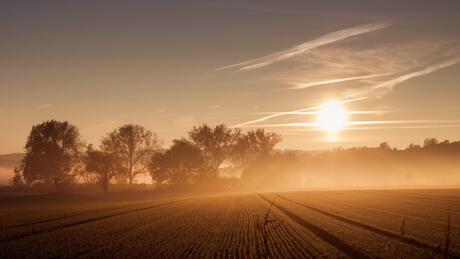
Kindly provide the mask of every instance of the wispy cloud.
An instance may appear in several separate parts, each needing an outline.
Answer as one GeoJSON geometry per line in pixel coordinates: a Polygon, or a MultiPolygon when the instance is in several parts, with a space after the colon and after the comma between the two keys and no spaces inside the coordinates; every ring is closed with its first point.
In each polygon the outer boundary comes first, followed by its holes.
{"type": "MultiPolygon", "coordinates": [[[[403,42],[376,44],[357,48],[352,46],[334,46],[315,49],[295,59],[297,65],[273,74],[270,78],[291,87],[279,88],[275,91],[295,90],[317,88],[330,84],[340,85],[340,89],[332,89],[344,98],[350,98],[362,96],[373,97],[381,97],[403,82],[413,78],[429,74],[460,62],[460,50],[454,42],[445,40],[433,40],[414,40],[403,42]]],[[[322,92],[315,91],[313,94],[322,92]]]]}
{"type": "Polygon", "coordinates": [[[310,110],[314,110],[318,108],[318,107],[315,106],[315,107],[306,108],[293,111],[285,112],[281,112],[269,115],[256,119],[240,123],[232,126],[233,127],[245,127],[251,125],[268,120],[274,118],[287,115],[295,115],[299,113],[300,112],[305,112],[310,110]]]}
{"type": "MultiPolygon", "coordinates": [[[[298,115],[304,112],[314,111],[318,109],[319,109],[320,106],[314,106],[312,107],[311,107],[295,110],[294,111],[282,112],[271,114],[257,119],[251,120],[234,125],[231,127],[246,127],[250,125],[253,125],[257,123],[261,122],[278,117],[289,115],[298,115]]],[[[359,98],[355,98],[353,99],[338,101],[343,104],[353,102],[360,101],[366,99],[366,97],[361,97],[359,98]]]]}
{"type": "MultiPolygon", "coordinates": [[[[460,128],[460,124],[456,123],[458,124],[451,124],[429,125],[422,125],[392,126],[393,125],[387,126],[377,126],[355,127],[347,127],[343,129],[344,131],[367,130],[390,130],[411,129],[425,129],[446,128],[460,128]]],[[[318,131],[322,131],[320,128],[316,127],[311,127],[309,128],[305,127],[303,128],[299,128],[295,129],[285,130],[283,132],[295,132],[318,131]]]]}
{"type": "MultiPolygon", "coordinates": [[[[349,114],[382,114],[389,113],[392,111],[384,110],[350,110],[346,112],[349,114]]],[[[317,110],[312,110],[310,111],[292,111],[287,115],[315,115],[319,113],[319,111],[317,110]]],[[[243,113],[239,115],[271,115],[275,114],[286,113],[287,112],[259,112],[255,113],[243,113]]]]}
{"type": "Polygon", "coordinates": [[[294,47],[265,56],[234,64],[217,68],[217,71],[226,69],[235,68],[241,71],[248,70],[258,69],[277,62],[288,59],[301,54],[309,50],[345,39],[351,37],[375,31],[383,29],[389,26],[391,24],[384,22],[377,22],[374,23],[358,26],[345,29],[329,33],[313,40],[308,41],[294,47]]]}
{"type": "Polygon", "coordinates": [[[374,86],[369,90],[372,92],[377,92],[377,98],[385,94],[390,91],[396,86],[408,80],[425,75],[426,75],[444,68],[451,66],[460,62],[460,57],[452,59],[439,63],[430,65],[422,69],[402,75],[387,81],[380,83],[374,86]]]}
{"type": "MultiPolygon", "coordinates": [[[[362,125],[366,126],[373,125],[403,125],[407,124],[411,125],[416,124],[433,124],[431,125],[405,126],[397,126],[397,128],[415,128],[417,127],[422,128],[438,127],[442,126],[444,127],[448,126],[457,125],[460,121],[452,120],[379,120],[377,121],[355,121],[346,123],[349,126],[358,126],[362,125]],[[448,125],[435,125],[441,123],[452,123],[448,125]]],[[[311,130],[320,130],[317,122],[300,122],[296,123],[276,123],[270,124],[248,125],[242,127],[250,128],[254,127],[275,128],[298,127],[304,128],[308,128],[311,130]]],[[[370,127],[347,127],[343,130],[360,129],[365,129],[370,127]]],[[[395,126],[391,126],[387,128],[396,127],[395,126]]],[[[387,127],[378,127],[381,128],[385,128],[387,127]]]]}
{"type": "Polygon", "coordinates": [[[389,74],[387,73],[383,73],[379,74],[374,74],[358,76],[349,77],[341,78],[330,79],[319,81],[311,82],[307,82],[295,83],[296,87],[286,88],[286,90],[298,90],[312,87],[330,84],[339,83],[350,81],[354,81],[359,80],[372,78],[385,76],[389,74]]]}
{"type": "Polygon", "coordinates": [[[359,127],[347,128],[344,130],[389,130],[408,129],[424,129],[443,128],[460,128],[460,124],[449,124],[445,125],[429,125],[409,126],[400,126],[380,127],[359,127]]]}

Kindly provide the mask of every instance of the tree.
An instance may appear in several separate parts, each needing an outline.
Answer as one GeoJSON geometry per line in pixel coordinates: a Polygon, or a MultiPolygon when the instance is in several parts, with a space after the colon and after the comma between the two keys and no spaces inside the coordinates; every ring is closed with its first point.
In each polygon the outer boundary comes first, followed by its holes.
{"type": "Polygon", "coordinates": [[[25,156],[22,161],[21,166],[22,173],[27,183],[32,184],[36,182],[53,183],[58,191],[61,184],[72,181],[72,171],[77,164],[80,152],[81,143],[78,129],[66,121],[62,122],[54,120],[50,120],[34,126],[32,129],[25,146],[25,156]]]}
{"type": "Polygon", "coordinates": [[[420,147],[422,146],[418,145],[412,143],[405,149],[410,151],[419,150],[422,148],[420,147]]]}
{"type": "Polygon", "coordinates": [[[87,170],[86,167],[86,160],[88,156],[86,153],[85,155],[82,159],[82,163],[81,164],[75,172],[76,181],[78,182],[82,182],[86,184],[98,184],[98,180],[96,174],[93,172],[87,170]]]}
{"type": "Polygon", "coordinates": [[[93,149],[91,145],[89,145],[86,152],[85,165],[86,171],[94,174],[96,179],[96,183],[101,185],[104,193],[108,193],[108,187],[112,179],[116,176],[118,163],[114,155],[110,153],[103,151],[93,149]]]}
{"type": "Polygon", "coordinates": [[[438,140],[435,138],[428,138],[424,140],[424,144],[423,146],[424,148],[434,146],[438,144],[438,140]]]}
{"type": "Polygon", "coordinates": [[[17,188],[21,188],[25,186],[25,185],[21,171],[18,167],[15,167],[13,173],[13,175],[10,180],[10,183],[13,187],[17,188]]]}
{"type": "Polygon", "coordinates": [[[233,151],[233,162],[243,167],[246,166],[258,158],[266,156],[270,154],[276,144],[277,144],[282,140],[281,135],[277,134],[278,133],[267,132],[263,129],[258,129],[249,131],[245,134],[241,134],[237,141],[233,151]]]}
{"type": "Polygon", "coordinates": [[[132,124],[127,124],[122,126],[110,133],[102,140],[101,149],[103,151],[112,154],[119,162],[119,174],[123,180],[127,179],[130,186],[131,186],[137,175],[147,173],[147,168],[148,160],[153,152],[159,147],[159,142],[155,134],[141,126],[132,124]]]}
{"type": "Polygon", "coordinates": [[[386,142],[382,142],[379,146],[380,149],[383,150],[390,150],[392,149],[390,145],[386,142]]]}
{"type": "Polygon", "coordinates": [[[157,152],[153,154],[149,167],[152,178],[156,183],[161,184],[167,183],[173,185],[180,185],[194,183],[199,176],[199,170],[202,169],[204,162],[200,149],[187,139],[183,138],[179,140],[173,140],[173,145],[167,150],[163,152],[157,152]]]}
{"type": "Polygon", "coordinates": [[[231,157],[235,145],[241,133],[240,129],[232,129],[228,128],[223,124],[218,125],[213,128],[205,124],[198,127],[194,127],[189,133],[189,138],[192,143],[198,147],[205,161],[203,169],[203,173],[208,177],[214,178],[218,176],[218,170],[220,165],[227,159],[231,157]]]}

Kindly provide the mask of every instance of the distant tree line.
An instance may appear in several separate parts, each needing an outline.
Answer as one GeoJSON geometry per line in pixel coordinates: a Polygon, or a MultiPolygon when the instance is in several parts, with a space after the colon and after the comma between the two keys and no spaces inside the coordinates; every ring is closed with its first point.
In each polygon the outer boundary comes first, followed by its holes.
{"type": "Polygon", "coordinates": [[[368,147],[336,148],[329,150],[311,152],[290,150],[284,151],[272,152],[269,159],[258,159],[245,169],[242,175],[241,182],[250,189],[270,189],[300,187],[310,188],[333,187],[393,187],[397,186],[406,187],[435,186],[460,186],[460,141],[452,142],[448,140],[439,141],[435,138],[427,138],[422,145],[410,144],[404,149],[398,149],[385,142],[376,147],[368,147]]]}
{"type": "Polygon", "coordinates": [[[25,146],[25,155],[19,167],[15,168],[11,183],[16,186],[29,186],[37,184],[53,184],[58,192],[63,192],[69,184],[78,182],[93,183],[99,184],[104,192],[108,192],[110,183],[127,183],[130,187],[139,175],[149,175],[158,186],[176,186],[195,185],[203,183],[219,183],[219,169],[224,163],[230,163],[235,168],[242,170],[261,157],[266,156],[273,152],[274,146],[281,141],[281,135],[260,129],[244,132],[236,128],[229,128],[222,124],[212,127],[205,124],[193,128],[189,131],[188,136],[173,140],[169,148],[161,148],[161,142],[155,133],[139,125],[127,124],[121,126],[104,136],[99,146],[83,144],[78,128],[66,121],[50,120],[33,126],[25,146]]]}
{"type": "Polygon", "coordinates": [[[205,124],[191,128],[186,136],[173,140],[169,148],[163,148],[160,140],[155,133],[139,125],[125,124],[106,134],[99,145],[83,144],[78,128],[65,121],[50,120],[33,126],[25,145],[25,155],[19,167],[15,168],[11,184],[17,187],[24,187],[43,184],[52,185],[59,192],[65,191],[70,184],[80,183],[97,184],[107,193],[112,183],[131,185],[140,177],[151,178],[157,187],[184,189],[191,187],[220,190],[230,187],[257,189],[269,189],[299,187],[318,187],[335,186],[340,187],[363,186],[432,185],[460,184],[459,164],[460,158],[460,142],[439,141],[434,138],[427,138],[422,145],[410,144],[406,149],[397,149],[384,142],[377,147],[336,148],[331,150],[313,152],[289,150],[283,151],[273,149],[282,140],[279,134],[257,129],[244,132],[240,129],[227,127],[223,124],[211,126],[205,124]],[[221,174],[229,171],[239,178],[233,179],[224,178],[221,174]]]}

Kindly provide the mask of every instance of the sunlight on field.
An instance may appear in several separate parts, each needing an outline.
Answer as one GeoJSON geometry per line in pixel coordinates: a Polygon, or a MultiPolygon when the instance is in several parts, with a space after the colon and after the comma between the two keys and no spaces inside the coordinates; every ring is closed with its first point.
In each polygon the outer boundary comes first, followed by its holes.
{"type": "Polygon", "coordinates": [[[460,256],[459,240],[455,239],[448,250],[436,248],[445,241],[447,233],[452,237],[460,235],[460,208],[451,204],[460,202],[460,190],[339,191],[266,193],[258,194],[236,194],[204,196],[182,196],[158,195],[154,196],[150,193],[112,194],[108,196],[28,197],[12,197],[3,200],[3,205],[0,210],[0,258],[20,258],[32,256],[38,258],[63,257],[173,257],[177,258],[190,257],[255,258],[260,257],[291,258],[320,257],[410,257],[427,258],[447,253],[453,256],[460,256]]]}

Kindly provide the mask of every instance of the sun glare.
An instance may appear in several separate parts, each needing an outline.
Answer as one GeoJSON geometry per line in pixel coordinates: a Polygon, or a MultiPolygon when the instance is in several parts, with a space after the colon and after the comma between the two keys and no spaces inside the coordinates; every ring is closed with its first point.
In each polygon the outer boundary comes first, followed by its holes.
{"type": "Polygon", "coordinates": [[[318,127],[323,130],[329,132],[337,132],[343,129],[347,126],[348,122],[348,114],[347,110],[343,107],[341,103],[336,101],[332,101],[326,103],[321,106],[318,112],[318,127]]]}

